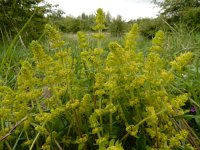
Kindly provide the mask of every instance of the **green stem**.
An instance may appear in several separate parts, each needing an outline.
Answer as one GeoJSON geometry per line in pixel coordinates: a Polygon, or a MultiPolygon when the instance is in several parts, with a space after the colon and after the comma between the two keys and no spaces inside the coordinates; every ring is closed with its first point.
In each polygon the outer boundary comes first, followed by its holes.
{"type": "MultiPolygon", "coordinates": [[[[98,48],[101,48],[101,39],[98,38],[97,45],[98,48]]],[[[99,36],[100,35],[102,34],[102,30],[100,28],[98,31],[99,36]]]]}
{"type": "Polygon", "coordinates": [[[82,133],[80,127],[80,120],[78,118],[76,110],[74,110],[75,119],[77,123],[77,126],[79,137],[83,138],[82,137],[82,133]]]}
{"type": "Polygon", "coordinates": [[[128,131],[120,140],[120,142],[121,142],[129,136],[129,135],[128,131]]]}
{"type": "Polygon", "coordinates": [[[122,107],[119,101],[118,101],[120,109],[121,116],[125,123],[126,124],[128,125],[128,122],[126,118],[122,107]]]}
{"type": "Polygon", "coordinates": [[[36,104],[39,111],[39,113],[43,113],[43,111],[39,102],[39,100],[36,100],[36,104]]]}
{"type": "Polygon", "coordinates": [[[1,119],[1,125],[3,132],[5,128],[4,125],[4,121],[2,117],[1,119]]]}
{"type": "MultiPolygon", "coordinates": [[[[29,140],[28,134],[26,128],[25,131],[25,135],[28,142],[29,140]]],[[[30,146],[29,144],[29,148],[30,150],[30,146]]]]}
{"type": "Polygon", "coordinates": [[[67,137],[68,137],[73,124],[73,121],[71,121],[70,125],[69,125],[67,133],[67,137]]]}
{"type": "MultiPolygon", "coordinates": [[[[99,96],[99,109],[101,113],[102,107],[102,98],[103,97],[99,96]]],[[[103,123],[102,114],[100,114],[99,118],[100,116],[100,122],[102,129],[103,127],[103,123]]],[[[103,134],[103,129],[102,131],[102,136],[103,134]]]]}
{"type": "MultiPolygon", "coordinates": [[[[100,95],[99,98],[99,109],[101,113],[102,107],[102,100],[100,95]]],[[[101,127],[103,125],[102,116],[103,115],[100,115],[100,119],[101,127]]]]}
{"type": "MultiPolygon", "coordinates": [[[[138,127],[146,121],[154,116],[155,115],[150,115],[150,116],[145,118],[135,125],[135,127],[138,126],[138,127]]],[[[128,131],[122,138],[120,141],[120,142],[127,138],[129,134],[128,131]]],[[[162,114],[163,112],[167,111],[167,108],[164,109],[155,114],[156,115],[162,114]]]]}
{"type": "Polygon", "coordinates": [[[97,96],[95,94],[94,82],[96,81],[92,80],[91,87],[93,87],[93,98],[94,110],[96,109],[97,96]]]}
{"type": "Polygon", "coordinates": [[[50,85],[51,89],[53,93],[53,95],[54,95],[58,105],[61,106],[62,106],[62,102],[58,96],[55,90],[53,85],[50,85]]]}
{"type": "MultiPolygon", "coordinates": [[[[112,132],[112,122],[113,124],[112,112],[110,112],[109,117],[109,121],[110,131],[110,135],[112,132]]],[[[112,104],[112,96],[110,94],[110,104],[112,104]]]]}
{"type": "Polygon", "coordinates": [[[62,148],[56,139],[54,139],[55,142],[59,150],[64,150],[62,148]]]}
{"type": "MultiPolygon", "coordinates": [[[[38,133],[34,139],[32,144],[31,145],[30,149],[28,150],[32,150],[35,144],[35,143],[37,140],[40,134],[40,132],[38,132],[38,133]]],[[[43,128],[45,126],[46,122],[47,121],[45,121],[42,126],[43,128]]]]}
{"type": "Polygon", "coordinates": [[[155,128],[156,132],[156,148],[159,148],[159,140],[158,133],[157,126],[155,126],[156,130],[155,128]]]}
{"type": "MultiPolygon", "coordinates": [[[[135,125],[136,126],[138,126],[142,124],[146,121],[154,116],[155,115],[150,115],[150,116],[145,118],[135,125]]],[[[164,109],[155,114],[156,115],[162,114],[163,112],[167,111],[167,108],[164,109]]]]}
{"type": "Polygon", "coordinates": [[[100,140],[101,136],[101,135],[98,131],[97,135],[100,140]]]}
{"type": "Polygon", "coordinates": [[[5,143],[9,150],[12,150],[11,146],[9,145],[8,141],[5,141],[5,143]]]}
{"type": "Polygon", "coordinates": [[[24,131],[24,130],[23,128],[15,143],[12,149],[13,150],[15,150],[17,146],[22,134],[24,131]]]}
{"type": "Polygon", "coordinates": [[[40,133],[39,131],[35,138],[29,150],[32,150],[34,145],[40,134],[40,133]]]}

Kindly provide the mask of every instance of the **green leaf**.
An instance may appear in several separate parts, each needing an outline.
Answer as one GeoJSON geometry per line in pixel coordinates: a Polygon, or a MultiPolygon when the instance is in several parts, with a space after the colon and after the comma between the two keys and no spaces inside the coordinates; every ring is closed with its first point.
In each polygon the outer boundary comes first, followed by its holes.
{"type": "Polygon", "coordinates": [[[83,150],[85,145],[85,143],[80,143],[78,147],[78,150],[83,150]]]}
{"type": "Polygon", "coordinates": [[[179,116],[174,117],[178,119],[184,118],[189,119],[200,119],[200,115],[183,115],[179,116]]]}
{"type": "Polygon", "coordinates": [[[15,150],[17,146],[22,134],[24,131],[24,129],[23,129],[17,139],[12,149],[13,150],[15,150]]]}

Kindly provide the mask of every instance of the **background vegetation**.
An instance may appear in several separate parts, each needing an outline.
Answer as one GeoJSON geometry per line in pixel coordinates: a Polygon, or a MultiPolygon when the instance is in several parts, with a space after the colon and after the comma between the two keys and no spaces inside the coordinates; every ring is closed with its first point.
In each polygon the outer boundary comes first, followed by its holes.
{"type": "Polygon", "coordinates": [[[200,2],[196,0],[176,0],[152,1],[162,10],[156,18],[140,18],[136,20],[125,21],[122,16],[112,17],[109,12],[103,12],[100,8],[95,15],[82,13],[79,17],[65,16],[63,11],[58,9],[42,0],[0,0],[0,56],[0,149],[108,149],[165,149],[200,149],[200,41],[199,27],[200,23],[200,2]],[[162,113],[166,111],[163,104],[169,108],[173,108],[171,112],[162,113]],[[147,118],[159,121],[152,122],[147,118]],[[115,51],[121,54],[115,56],[115,51]],[[163,143],[166,137],[168,142],[163,143]],[[132,26],[135,22],[139,25],[132,26]],[[32,40],[38,40],[31,43],[32,40]]]}

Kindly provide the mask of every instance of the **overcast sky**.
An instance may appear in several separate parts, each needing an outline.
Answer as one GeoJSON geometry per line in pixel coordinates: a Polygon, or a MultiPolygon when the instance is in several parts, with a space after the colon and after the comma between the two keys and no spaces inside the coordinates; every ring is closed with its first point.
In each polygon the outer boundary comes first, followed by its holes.
{"type": "Polygon", "coordinates": [[[151,0],[46,0],[48,3],[53,4],[59,4],[59,8],[63,10],[66,14],[67,15],[71,15],[76,17],[82,14],[83,12],[87,14],[95,14],[96,10],[99,8],[103,8],[104,12],[105,12],[109,11],[112,16],[115,17],[119,14],[120,15],[127,21],[131,19],[143,18],[146,17],[155,17],[158,13],[159,9],[155,5],[151,3],[151,0]]]}

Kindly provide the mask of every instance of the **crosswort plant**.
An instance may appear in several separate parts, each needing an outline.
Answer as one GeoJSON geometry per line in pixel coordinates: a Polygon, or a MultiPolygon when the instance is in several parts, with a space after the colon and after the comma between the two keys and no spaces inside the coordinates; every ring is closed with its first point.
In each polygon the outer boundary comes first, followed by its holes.
{"type": "Polygon", "coordinates": [[[175,73],[184,73],[184,68],[189,63],[193,56],[191,52],[183,53],[170,62],[162,57],[165,50],[163,45],[164,35],[164,31],[158,31],[152,41],[152,45],[144,52],[137,48],[139,33],[139,27],[135,23],[124,38],[124,44],[120,45],[114,41],[109,44],[109,52],[101,48],[101,40],[106,37],[103,32],[105,20],[105,15],[102,9],[98,9],[97,11],[94,37],[97,43],[97,48],[91,49],[85,33],[78,32],[79,46],[81,50],[80,56],[75,57],[76,49],[65,48],[65,43],[59,33],[51,25],[46,25],[45,32],[48,37],[48,42],[52,50],[51,54],[47,53],[41,44],[37,41],[33,41],[30,45],[30,49],[33,55],[33,58],[21,62],[21,69],[17,77],[16,86],[13,88],[5,85],[3,81],[0,82],[0,116],[1,120],[0,131],[0,149],[40,149],[44,150],[55,149],[76,149],[80,150],[97,149],[104,150],[143,149],[161,150],[182,149],[194,149],[199,147],[198,138],[192,140],[188,139],[194,134],[187,127],[183,128],[181,125],[184,121],[177,120],[175,116],[182,116],[185,112],[183,107],[190,97],[190,93],[184,93],[180,95],[176,95],[171,92],[171,85],[175,80],[175,73]]]}

